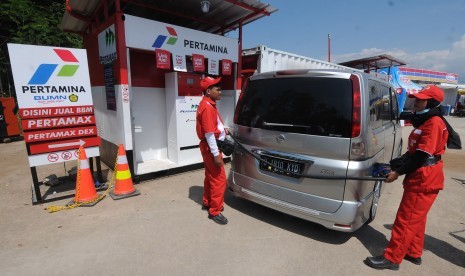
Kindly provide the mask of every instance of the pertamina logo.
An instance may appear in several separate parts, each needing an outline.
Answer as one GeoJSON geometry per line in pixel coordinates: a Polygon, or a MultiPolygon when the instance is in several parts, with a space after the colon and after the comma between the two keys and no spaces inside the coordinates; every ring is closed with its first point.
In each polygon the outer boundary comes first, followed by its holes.
{"type": "MultiPolygon", "coordinates": [[[[22,86],[22,92],[31,94],[35,102],[44,102],[48,103],[65,101],[68,97],[64,94],[70,93],[79,93],[86,92],[84,87],[80,85],[59,85],[55,84],[56,80],[55,77],[60,78],[69,78],[71,82],[79,67],[79,62],[74,54],[70,50],[62,49],[53,49],[54,52],[62,62],[54,63],[44,63],[40,64],[32,76],[27,85],[22,86]]],[[[73,102],[79,100],[76,94],[72,99],[68,99],[73,102]]]]}
{"type": "MultiPolygon", "coordinates": [[[[37,69],[28,83],[30,85],[41,85],[46,84],[55,71],[59,64],[50,64],[44,63],[39,65],[38,69],[37,69]]],[[[58,72],[56,76],[63,77],[71,77],[75,74],[79,67],[79,64],[64,64],[58,72]]],[[[59,49],[53,49],[54,51],[63,62],[75,63],[79,62],[73,54],[69,50],[59,49]]]]}
{"type": "Polygon", "coordinates": [[[176,43],[178,39],[177,34],[174,28],[170,27],[167,26],[166,28],[170,36],[171,37],[169,37],[165,35],[159,35],[156,39],[152,46],[152,47],[157,48],[161,48],[165,42],[166,40],[166,44],[171,45],[177,44],[176,43]]]}

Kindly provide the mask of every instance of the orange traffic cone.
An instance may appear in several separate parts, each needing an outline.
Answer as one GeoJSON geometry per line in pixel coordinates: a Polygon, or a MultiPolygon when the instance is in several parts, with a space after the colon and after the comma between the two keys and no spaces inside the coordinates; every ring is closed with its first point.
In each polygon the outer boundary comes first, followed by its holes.
{"type": "Polygon", "coordinates": [[[79,164],[78,168],[79,168],[76,179],[76,192],[74,201],[71,201],[69,205],[76,203],[84,203],[79,206],[91,206],[95,205],[98,201],[99,196],[96,191],[95,186],[87,157],[84,148],[81,146],[79,149],[80,153],[79,164]]]}
{"type": "Polygon", "coordinates": [[[118,150],[116,176],[116,181],[114,190],[110,193],[111,197],[115,200],[133,196],[140,195],[140,192],[134,187],[129,168],[127,159],[124,147],[121,143],[118,150]]]}

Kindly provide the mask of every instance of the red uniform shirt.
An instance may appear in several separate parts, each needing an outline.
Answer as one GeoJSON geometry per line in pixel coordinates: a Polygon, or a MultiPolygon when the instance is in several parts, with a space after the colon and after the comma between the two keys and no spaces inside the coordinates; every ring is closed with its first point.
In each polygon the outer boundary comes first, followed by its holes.
{"type": "Polygon", "coordinates": [[[204,141],[205,137],[205,133],[209,133],[213,132],[217,140],[220,136],[224,137],[225,135],[224,127],[221,116],[219,114],[216,107],[216,102],[207,97],[203,97],[201,101],[197,110],[196,119],[196,131],[199,139],[204,141]]]}
{"type": "MultiPolygon", "coordinates": [[[[442,155],[445,151],[448,135],[447,129],[444,123],[440,117],[434,116],[417,128],[412,130],[408,140],[408,150],[411,155],[417,150],[420,150],[427,153],[432,156],[442,155]]],[[[425,166],[421,167],[415,171],[407,174],[403,182],[404,186],[404,189],[417,192],[432,192],[444,189],[444,183],[443,162],[441,159],[437,164],[430,166],[425,166]]]]}

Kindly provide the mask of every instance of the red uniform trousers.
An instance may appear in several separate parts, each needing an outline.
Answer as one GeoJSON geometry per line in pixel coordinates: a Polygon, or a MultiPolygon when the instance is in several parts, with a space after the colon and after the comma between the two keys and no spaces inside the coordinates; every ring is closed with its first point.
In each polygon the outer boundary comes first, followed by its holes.
{"type": "MultiPolygon", "coordinates": [[[[202,140],[199,144],[204,163],[205,169],[204,189],[203,200],[203,204],[209,207],[208,213],[213,216],[220,214],[223,207],[224,201],[224,197],[226,186],[226,177],[224,167],[224,165],[218,166],[214,163],[214,158],[206,141],[202,140]]],[[[221,151],[219,156],[223,157],[221,151]]]]}
{"type": "Polygon", "coordinates": [[[427,219],[427,215],[437,196],[438,192],[425,193],[408,191],[404,190],[403,196],[400,204],[392,230],[391,238],[387,248],[385,249],[384,257],[394,263],[400,264],[405,256],[406,255],[416,258],[421,257],[424,245],[425,228],[427,219]]]}

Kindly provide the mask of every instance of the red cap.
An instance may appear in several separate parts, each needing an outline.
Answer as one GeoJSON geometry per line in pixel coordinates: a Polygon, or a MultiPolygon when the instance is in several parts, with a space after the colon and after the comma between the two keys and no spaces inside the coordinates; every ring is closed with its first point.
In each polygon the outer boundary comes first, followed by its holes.
{"type": "Polygon", "coordinates": [[[210,77],[206,77],[200,81],[200,84],[202,88],[204,91],[209,87],[218,83],[221,81],[221,77],[215,79],[215,78],[210,77]]]}
{"type": "Polygon", "coordinates": [[[444,94],[443,90],[436,86],[432,85],[427,85],[421,90],[417,93],[415,94],[411,94],[407,97],[411,98],[415,98],[423,100],[432,99],[430,98],[437,100],[437,101],[442,102],[444,98],[444,94]]]}

